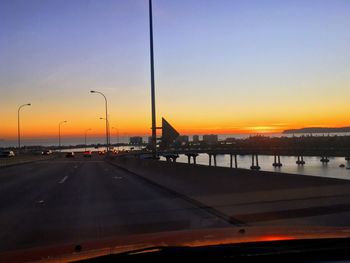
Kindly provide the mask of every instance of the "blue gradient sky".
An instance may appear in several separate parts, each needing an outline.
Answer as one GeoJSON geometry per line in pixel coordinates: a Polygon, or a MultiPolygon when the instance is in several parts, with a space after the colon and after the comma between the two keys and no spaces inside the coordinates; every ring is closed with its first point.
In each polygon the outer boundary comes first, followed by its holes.
{"type": "MultiPolygon", "coordinates": [[[[186,133],[261,131],[277,131],[285,128],[309,126],[340,126],[350,124],[349,112],[350,80],[350,1],[344,0],[272,1],[204,0],[153,0],[157,109],[158,117],[164,116],[180,130],[186,133]]],[[[147,0],[60,1],[34,0],[30,1],[2,0],[0,4],[0,88],[1,126],[0,137],[16,136],[16,109],[19,104],[29,102],[34,105],[23,113],[24,135],[29,136],[47,136],[56,134],[57,124],[61,119],[70,119],[66,131],[73,135],[78,134],[87,127],[92,127],[96,134],[103,133],[103,123],[98,119],[103,113],[103,100],[87,92],[91,89],[101,90],[110,99],[110,116],[112,124],[131,134],[148,133],[150,125],[148,7],[147,0]]]]}

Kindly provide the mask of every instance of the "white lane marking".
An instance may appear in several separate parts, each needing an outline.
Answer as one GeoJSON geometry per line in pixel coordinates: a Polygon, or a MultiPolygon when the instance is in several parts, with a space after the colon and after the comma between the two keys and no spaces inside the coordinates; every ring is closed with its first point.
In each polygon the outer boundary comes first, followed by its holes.
{"type": "Polygon", "coordinates": [[[63,183],[67,180],[68,176],[64,176],[66,177],[63,177],[61,181],[58,183],[61,184],[63,183]]]}

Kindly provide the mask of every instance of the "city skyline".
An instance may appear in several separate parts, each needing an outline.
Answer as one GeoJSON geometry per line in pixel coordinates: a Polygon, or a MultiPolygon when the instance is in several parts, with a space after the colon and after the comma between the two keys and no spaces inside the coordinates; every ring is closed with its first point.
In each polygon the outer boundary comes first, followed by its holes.
{"type": "MultiPolygon", "coordinates": [[[[286,1],[282,3],[275,1],[202,1],[167,1],[157,0],[153,2],[154,12],[155,75],[156,81],[157,123],[163,115],[183,134],[278,133],[285,129],[308,127],[334,127],[349,126],[350,120],[347,115],[350,78],[349,13],[350,5],[348,1],[286,1]]],[[[37,1],[29,4],[24,1],[5,1],[0,3],[1,27],[0,45],[0,60],[1,118],[0,138],[8,139],[17,137],[17,107],[24,103],[32,103],[31,107],[21,112],[22,137],[56,137],[58,130],[58,122],[65,118],[70,122],[64,127],[66,136],[80,136],[86,128],[92,128],[92,135],[104,135],[105,127],[99,119],[104,113],[103,101],[89,94],[90,90],[101,90],[109,99],[109,122],[123,133],[130,135],[147,135],[151,133],[149,63],[148,20],[147,1],[135,1],[73,2],[37,1]]]]}

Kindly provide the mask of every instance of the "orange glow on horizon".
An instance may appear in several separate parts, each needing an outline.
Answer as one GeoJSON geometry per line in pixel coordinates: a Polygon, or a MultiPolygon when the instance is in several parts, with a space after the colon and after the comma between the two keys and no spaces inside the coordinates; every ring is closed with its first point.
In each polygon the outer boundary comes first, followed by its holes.
{"type": "MultiPolygon", "coordinates": [[[[191,116],[184,115],[180,111],[165,117],[180,134],[187,135],[219,134],[223,135],[236,134],[262,134],[266,135],[282,133],[285,129],[293,129],[309,127],[344,127],[349,126],[350,121],[347,121],[346,111],[338,114],[324,115],[322,113],[311,115],[293,115],[289,116],[284,113],[273,117],[267,114],[263,116],[256,116],[250,113],[238,116],[229,114],[224,112],[216,116],[215,112],[210,113],[198,111],[193,112],[191,116]]],[[[58,112],[55,110],[51,112],[47,112],[41,111],[41,107],[33,105],[30,109],[23,110],[21,122],[21,134],[22,138],[53,138],[58,136],[58,123],[63,120],[67,120],[67,122],[61,126],[61,131],[62,137],[83,137],[85,130],[91,128],[89,132],[89,136],[98,137],[105,135],[105,122],[99,119],[103,114],[101,107],[88,109],[83,112],[78,110],[71,112],[58,112]]],[[[140,108],[130,111],[126,114],[121,114],[122,110],[111,112],[110,117],[110,134],[114,137],[118,136],[122,137],[133,136],[151,136],[151,123],[148,112],[139,112],[140,108]]],[[[2,125],[0,132],[0,139],[13,139],[17,138],[17,115],[10,111],[2,116],[0,121],[2,125]]],[[[160,116],[162,115],[158,113],[157,125],[161,124],[160,116]]],[[[162,132],[158,130],[159,136],[162,132]]]]}
{"type": "MultiPolygon", "coordinates": [[[[269,126],[248,126],[235,129],[227,128],[213,128],[199,129],[177,128],[176,124],[173,125],[181,134],[188,135],[199,135],[210,134],[229,135],[250,134],[254,135],[259,134],[265,135],[282,133],[285,129],[295,129],[309,127],[343,127],[347,125],[312,125],[298,126],[294,125],[281,127],[269,126]]],[[[21,136],[24,138],[55,138],[58,134],[58,128],[54,127],[44,127],[38,126],[42,128],[39,129],[35,127],[31,128],[27,127],[22,127],[21,132],[21,136]]],[[[151,130],[149,129],[135,127],[112,129],[109,130],[112,137],[121,136],[119,137],[128,136],[151,136],[151,130]]],[[[80,137],[84,135],[84,129],[74,127],[70,127],[68,124],[61,127],[61,136],[66,137],[80,137]]],[[[13,139],[17,138],[17,127],[9,129],[3,130],[0,136],[3,139],[13,139]]],[[[92,130],[88,132],[88,135],[92,137],[100,137],[105,135],[105,128],[103,124],[98,127],[92,127],[92,130]]],[[[162,133],[158,130],[158,134],[162,133]]],[[[91,127],[87,125],[86,127],[91,127]]]]}

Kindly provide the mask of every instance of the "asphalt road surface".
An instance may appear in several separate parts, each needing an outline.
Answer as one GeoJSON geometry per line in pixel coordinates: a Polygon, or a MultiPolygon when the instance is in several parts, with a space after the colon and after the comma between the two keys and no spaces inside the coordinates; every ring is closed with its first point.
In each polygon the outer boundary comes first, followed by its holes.
{"type": "Polygon", "coordinates": [[[157,187],[139,179],[135,176],[105,162],[102,157],[95,155],[91,158],[85,158],[79,155],[74,158],[63,158],[9,167],[0,169],[0,251],[14,250],[28,248],[79,242],[125,235],[200,228],[229,226],[228,223],[201,209],[157,187]]]}

